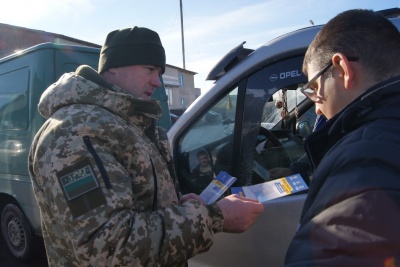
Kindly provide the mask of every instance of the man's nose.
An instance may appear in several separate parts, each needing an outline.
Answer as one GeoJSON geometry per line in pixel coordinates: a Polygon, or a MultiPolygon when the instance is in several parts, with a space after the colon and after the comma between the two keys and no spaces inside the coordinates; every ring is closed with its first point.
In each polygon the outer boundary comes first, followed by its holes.
{"type": "Polygon", "coordinates": [[[154,75],[152,78],[151,82],[153,86],[157,88],[161,87],[162,83],[161,82],[162,77],[157,75],[154,75]]]}

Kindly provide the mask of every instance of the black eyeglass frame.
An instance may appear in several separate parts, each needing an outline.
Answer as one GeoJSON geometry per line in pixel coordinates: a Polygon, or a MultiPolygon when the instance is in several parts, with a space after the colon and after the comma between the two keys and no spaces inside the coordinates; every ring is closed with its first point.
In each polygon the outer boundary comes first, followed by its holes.
{"type": "MultiPolygon", "coordinates": [[[[312,79],[302,86],[300,87],[300,91],[308,98],[312,101],[314,102],[318,101],[318,98],[316,96],[316,91],[308,87],[312,84],[322,75],[333,65],[333,62],[331,61],[321,69],[312,79]],[[305,90],[310,90],[313,92],[309,92],[305,90]]],[[[346,58],[350,61],[358,61],[358,57],[348,57],[346,58]]]]}

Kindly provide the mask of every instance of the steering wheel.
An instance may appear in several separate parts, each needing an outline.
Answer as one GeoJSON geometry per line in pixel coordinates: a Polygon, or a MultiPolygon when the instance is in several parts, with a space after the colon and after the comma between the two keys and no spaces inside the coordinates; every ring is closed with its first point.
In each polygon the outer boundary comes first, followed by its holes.
{"type": "MultiPolygon", "coordinates": [[[[275,148],[276,147],[282,147],[283,149],[283,146],[281,142],[279,140],[272,132],[267,129],[263,127],[260,127],[260,130],[259,135],[262,135],[266,137],[268,141],[271,141],[275,148]]],[[[285,150],[286,153],[288,157],[290,157],[289,156],[285,150]]],[[[266,147],[267,143],[267,141],[265,144],[266,147]]],[[[266,148],[265,146],[264,148],[266,148]]]]}
{"type": "Polygon", "coordinates": [[[264,127],[260,127],[259,135],[265,136],[267,139],[261,152],[255,155],[253,173],[258,174],[256,175],[264,180],[269,180],[269,174],[268,170],[274,168],[278,167],[289,168],[291,163],[290,157],[287,151],[277,137],[270,131],[264,127]],[[272,146],[268,145],[272,142],[272,146]]]}

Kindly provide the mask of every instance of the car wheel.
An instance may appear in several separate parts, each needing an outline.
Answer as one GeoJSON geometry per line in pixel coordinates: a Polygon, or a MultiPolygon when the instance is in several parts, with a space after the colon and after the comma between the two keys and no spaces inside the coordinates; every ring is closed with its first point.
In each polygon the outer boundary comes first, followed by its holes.
{"type": "Polygon", "coordinates": [[[15,258],[22,262],[25,262],[32,259],[35,255],[35,253],[40,245],[38,241],[39,238],[35,236],[32,232],[29,224],[26,218],[20,209],[16,204],[10,203],[4,206],[4,208],[1,214],[1,230],[3,238],[8,248],[15,258]]]}

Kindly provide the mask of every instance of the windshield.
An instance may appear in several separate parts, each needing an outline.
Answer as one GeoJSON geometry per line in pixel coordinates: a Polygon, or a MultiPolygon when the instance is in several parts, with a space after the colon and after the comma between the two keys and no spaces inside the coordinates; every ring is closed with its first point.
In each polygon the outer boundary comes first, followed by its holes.
{"type": "Polygon", "coordinates": [[[270,129],[278,123],[287,113],[291,113],[300,103],[307,98],[300,92],[300,89],[294,90],[288,90],[284,88],[274,93],[272,97],[272,101],[267,101],[264,107],[262,119],[262,124],[265,128],[270,129]]]}

